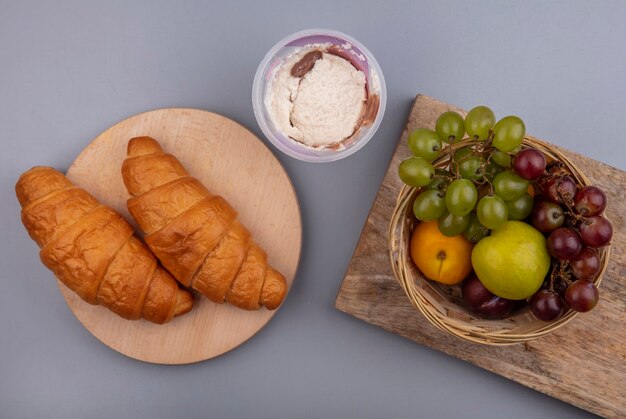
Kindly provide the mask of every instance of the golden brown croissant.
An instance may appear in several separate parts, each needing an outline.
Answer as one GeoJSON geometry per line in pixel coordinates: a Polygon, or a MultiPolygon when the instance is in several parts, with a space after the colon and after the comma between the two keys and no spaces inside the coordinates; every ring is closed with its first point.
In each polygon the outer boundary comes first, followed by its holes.
{"type": "Polygon", "coordinates": [[[138,319],[142,317],[154,323],[165,323],[175,316],[186,313],[191,309],[193,302],[191,294],[179,288],[176,282],[157,262],[153,254],[134,236],[132,227],[115,211],[101,204],[86,191],[73,185],[63,174],[49,167],[36,167],[22,174],[16,185],[16,194],[22,208],[22,221],[32,239],[41,247],[40,256],[43,263],[67,286],[88,303],[103,305],[122,317],[129,319],[138,319]]]}
{"type": "Polygon", "coordinates": [[[278,307],[286,294],[286,282],[284,277],[267,263],[267,255],[251,238],[249,232],[236,219],[237,213],[224,198],[212,195],[198,180],[190,176],[180,162],[173,155],[164,153],[157,141],[149,137],[136,137],[128,142],[128,155],[122,166],[122,173],[125,185],[132,196],[128,203],[129,211],[145,234],[146,243],[165,267],[185,286],[195,289],[213,301],[220,303],[227,301],[240,308],[251,310],[264,306],[270,310],[278,307]]]}

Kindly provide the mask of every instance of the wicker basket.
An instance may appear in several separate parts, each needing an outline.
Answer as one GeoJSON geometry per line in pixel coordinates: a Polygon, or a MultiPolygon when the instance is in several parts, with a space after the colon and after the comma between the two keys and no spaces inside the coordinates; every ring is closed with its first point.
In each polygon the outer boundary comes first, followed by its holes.
{"type": "MultiPolygon", "coordinates": [[[[528,307],[513,313],[509,317],[499,320],[492,320],[481,318],[464,307],[460,297],[460,286],[449,286],[426,279],[410,259],[409,244],[412,231],[417,221],[412,212],[412,204],[420,189],[404,186],[398,197],[389,228],[389,245],[392,268],[397,279],[410,300],[427,319],[435,326],[454,335],[473,342],[491,345],[510,345],[538,338],[556,330],[572,320],[578,313],[570,309],[554,322],[539,321],[533,316],[528,307]]],[[[524,138],[523,146],[531,146],[544,153],[549,163],[557,160],[563,163],[580,185],[589,185],[590,181],[564,156],[551,146],[532,138],[524,138]]],[[[599,285],[609,260],[610,246],[598,249],[602,268],[594,283],[599,285]]],[[[449,162],[449,153],[432,162],[435,167],[444,168],[449,162]]],[[[470,144],[472,140],[466,139],[453,145],[453,150],[470,144]]]]}

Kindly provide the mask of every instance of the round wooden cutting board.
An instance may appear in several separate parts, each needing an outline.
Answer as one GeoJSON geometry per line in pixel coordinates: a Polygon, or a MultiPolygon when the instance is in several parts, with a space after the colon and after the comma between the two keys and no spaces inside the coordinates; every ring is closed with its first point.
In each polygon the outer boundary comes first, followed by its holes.
{"type": "MultiPolygon", "coordinates": [[[[134,225],[126,207],[128,196],[121,175],[121,166],[126,154],[127,141],[132,137],[146,135],[155,138],[166,151],[177,156],[193,177],[197,177],[212,193],[224,196],[239,213],[239,220],[252,232],[254,239],[267,251],[269,263],[285,275],[290,288],[297,270],[301,246],[301,221],[297,197],[288,176],[278,161],[263,143],[248,130],[228,118],[206,111],[190,109],[162,109],[137,115],[118,123],[100,135],[83,150],[68,170],[67,176],[72,182],[85,189],[103,203],[115,209],[134,225]]],[[[196,293],[192,311],[164,325],[156,325],[143,320],[131,321],[123,319],[104,308],[86,303],[59,281],[60,289],[71,310],[83,325],[104,344],[129,357],[148,362],[167,364],[186,364],[209,359],[229,351],[246,341],[262,328],[276,312],[263,308],[257,311],[245,311],[228,304],[217,304],[196,293]]]]}

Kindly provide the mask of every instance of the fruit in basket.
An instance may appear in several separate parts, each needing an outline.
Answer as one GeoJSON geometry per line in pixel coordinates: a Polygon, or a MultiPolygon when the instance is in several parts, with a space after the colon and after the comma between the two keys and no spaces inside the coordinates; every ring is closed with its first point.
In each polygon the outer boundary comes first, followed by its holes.
{"type": "Polygon", "coordinates": [[[533,295],[530,300],[531,311],[536,318],[543,321],[552,321],[557,319],[562,315],[564,308],[563,300],[557,292],[543,289],[533,295]]]}
{"type": "Polygon", "coordinates": [[[435,130],[439,138],[446,143],[454,143],[463,139],[465,131],[464,120],[458,113],[450,111],[440,115],[436,121],[435,126],[435,130]]]}
{"type": "Polygon", "coordinates": [[[431,163],[420,157],[412,157],[400,163],[398,170],[399,172],[399,176],[404,183],[410,186],[419,187],[428,185],[433,179],[435,171],[431,163]]]}
{"type": "Polygon", "coordinates": [[[418,220],[425,221],[435,220],[441,217],[446,210],[443,192],[436,189],[428,189],[419,194],[414,201],[413,212],[418,220]]]}
{"type": "Polygon", "coordinates": [[[474,184],[469,179],[456,179],[449,184],[446,191],[445,198],[446,206],[449,212],[458,216],[462,216],[470,213],[476,204],[478,196],[477,190],[474,184]]]}
{"type": "Polygon", "coordinates": [[[500,166],[504,168],[508,168],[511,167],[512,163],[512,156],[507,153],[500,151],[496,149],[491,154],[491,160],[500,166]]]}
{"type": "Polygon", "coordinates": [[[428,189],[432,189],[444,192],[447,186],[450,181],[450,175],[448,171],[441,169],[435,169],[434,177],[432,181],[424,188],[428,189]]]}
{"type": "Polygon", "coordinates": [[[565,215],[563,210],[559,205],[549,201],[544,200],[536,203],[532,210],[531,217],[531,222],[534,227],[543,233],[548,233],[562,226],[565,220],[565,215]]]}
{"type": "Polygon", "coordinates": [[[458,170],[460,175],[465,179],[475,180],[479,180],[482,178],[482,174],[481,169],[482,161],[479,157],[475,156],[469,156],[462,159],[458,164],[458,170]]]}
{"type": "Polygon", "coordinates": [[[547,164],[545,157],[540,151],[532,148],[527,148],[517,153],[513,162],[513,168],[518,175],[527,180],[535,180],[542,176],[546,168],[547,164]]]}
{"type": "Polygon", "coordinates": [[[496,120],[495,116],[492,110],[485,106],[477,106],[470,110],[465,117],[465,129],[469,137],[479,141],[485,141],[489,136],[491,131],[495,124],[496,120]]]}
{"type": "Polygon", "coordinates": [[[495,176],[493,180],[493,185],[495,189],[495,193],[503,199],[503,200],[508,201],[514,200],[518,198],[528,191],[529,182],[512,171],[504,171],[495,176]]]}
{"type": "Polygon", "coordinates": [[[599,292],[593,281],[599,273],[601,268],[600,256],[594,248],[608,245],[612,236],[612,227],[610,222],[601,215],[606,206],[606,196],[602,190],[594,186],[586,186],[579,189],[573,178],[559,161],[551,165],[546,175],[537,181],[544,194],[543,199],[537,199],[530,221],[543,232],[548,233],[547,244],[550,253],[553,258],[553,266],[543,286],[530,300],[531,308],[536,318],[546,321],[556,320],[563,314],[557,308],[559,301],[575,311],[584,312],[591,310],[596,305],[599,298],[599,292]]]}
{"type": "Polygon", "coordinates": [[[534,202],[532,196],[527,192],[523,194],[523,195],[516,199],[511,201],[507,201],[506,204],[508,211],[508,220],[522,220],[529,216],[533,209],[534,202]]]}
{"type": "Polygon", "coordinates": [[[572,200],[577,192],[576,184],[573,178],[568,175],[564,175],[560,176],[551,176],[544,178],[539,181],[539,186],[547,198],[551,201],[557,204],[563,204],[572,200]]]}
{"type": "Polygon", "coordinates": [[[484,286],[497,296],[513,300],[519,300],[527,298],[534,294],[541,286],[549,270],[551,261],[547,249],[545,238],[541,233],[528,224],[518,221],[509,221],[473,246],[471,257],[472,265],[476,274],[484,286]]]}
{"type": "Polygon", "coordinates": [[[602,213],[606,206],[606,197],[604,193],[600,188],[593,186],[586,186],[579,190],[574,197],[574,207],[577,213],[583,216],[594,216],[602,213]]]}
{"type": "Polygon", "coordinates": [[[433,130],[422,128],[418,128],[410,133],[408,140],[408,146],[414,156],[423,158],[428,161],[434,161],[439,155],[442,148],[442,141],[433,130]]]}
{"type": "Polygon", "coordinates": [[[477,216],[474,212],[469,214],[470,219],[467,227],[463,233],[464,237],[472,243],[476,243],[489,234],[489,229],[482,225],[477,216]]]}
{"type": "Polygon", "coordinates": [[[477,215],[479,220],[482,225],[490,229],[496,229],[502,226],[508,220],[508,209],[504,200],[500,197],[496,195],[486,195],[478,202],[477,209],[477,215]]]}
{"type": "Polygon", "coordinates": [[[559,260],[570,260],[576,257],[582,248],[582,244],[580,236],[577,232],[569,228],[561,227],[551,232],[547,239],[547,245],[550,255],[559,260]]]}
{"type": "Polygon", "coordinates": [[[583,248],[576,257],[569,262],[573,275],[579,279],[593,279],[600,270],[600,259],[597,253],[593,248],[583,247],[583,248]]]}
{"type": "Polygon", "coordinates": [[[579,226],[582,242],[587,246],[596,248],[608,245],[612,237],[613,233],[612,227],[610,223],[607,219],[600,216],[593,216],[583,220],[579,226]]]}
{"type": "Polygon", "coordinates": [[[450,237],[455,236],[461,234],[465,231],[468,226],[470,219],[470,215],[468,214],[461,216],[457,216],[445,211],[443,215],[438,219],[438,227],[440,232],[446,236],[450,237]]]}
{"type": "Polygon", "coordinates": [[[436,221],[418,223],[412,233],[410,244],[410,255],[417,268],[429,279],[445,284],[452,285],[460,282],[472,271],[471,254],[473,245],[461,235],[447,237],[440,232],[436,221]]]}
{"type": "Polygon", "coordinates": [[[610,243],[613,232],[611,224],[602,214],[607,205],[604,191],[594,186],[581,186],[577,174],[572,171],[567,163],[526,144],[522,146],[526,129],[523,121],[515,116],[507,116],[496,122],[493,112],[487,107],[479,106],[472,109],[464,119],[457,112],[444,112],[436,121],[435,130],[420,128],[409,134],[408,145],[414,156],[401,163],[398,174],[405,184],[421,188],[413,204],[413,213],[421,223],[416,226],[411,239],[410,254],[418,268],[430,279],[451,285],[457,284],[474,269],[476,275],[468,277],[461,286],[464,300],[470,309],[485,317],[500,318],[522,304],[528,304],[536,318],[545,321],[556,321],[566,310],[587,311],[596,305],[600,294],[593,282],[600,273],[603,253],[595,250],[610,243]],[[467,131],[466,139],[460,147],[453,144],[463,139],[467,131]]]}
{"type": "Polygon", "coordinates": [[[473,311],[485,317],[492,318],[502,318],[512,310],[515,305],[514,301],[499,297],[490,292],[479,280],[475,275],[471,275],[462,283],[462,298],[466,305],[473,311]]]}
{"type": "Polygon", "coordinates": [[[451,169],[454,173],[463,178],[477,181],[481,180],[483,176],[482,169],[483,161],[480,156],[474,154],[470,146],[457,149],[454,153],[451,166],[451,169]]]}
{"type": "Polygon", "coordinates": [[[511,152],[520,146],[525,134],[525,126],[522,120],[516,116],[506,116],[498,121],[493,128],[494,135],[493,142],[494,147],[503,152],[511,152]]]}
{"type": "Polygon", "coordinates": [[[567,287],[565,294],[565,300],[573,310],[580,312],[585,312],[589,311],[595,307],[599,299],[599,292],[595,284],[587,280],[579,279],[567,287]]]}
{"type": "Polygon", "coordinates": [[[496,176],[503,171],[505,171],[503,167],[493,162],[489,162],[485,167],[485,176],[487,180],[492,181],[495,176],[496,176]]]}
{"type": "Polygon", "coordinates": [[[453,161],[457,164],[469,156],[472,155],[472,151],[471,147],[463,147],[456,150],[453,155],[453,161]]]}

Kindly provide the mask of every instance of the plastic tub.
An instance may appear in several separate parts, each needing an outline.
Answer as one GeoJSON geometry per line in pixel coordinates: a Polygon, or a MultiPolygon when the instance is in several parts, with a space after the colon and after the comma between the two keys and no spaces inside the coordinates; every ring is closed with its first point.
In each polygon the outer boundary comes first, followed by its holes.
{"type": "Polygon", "coordinates": [[[339,160],[353,154],[367,144],[378,129],[384,114],[386,103],[386,87],[382,71],[378,63],[371,53],[359,42],[353,38],[340,32],[326,29],[310,29],[291,34],[280,41],[272,47],[261,62],[255,75],[252,91],[252,97],[254,113],[260,128],[273,145],[286,154],[297,159],[309,162],[327,162],[339,160]],[[377,113],[371,125],[364,126],[357,132],[356,137],[344,148],[339,150],[311,148],[288,137],[276,128],[266,108],[265,99],[273,81],[277,70],[284,60],[302,47],[312,44],[325,44],[330,43],[350,55],[352,64],[364,73],[366,77],[369,94],[378,94],[380,101],[377,113]]]}

